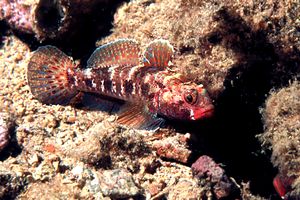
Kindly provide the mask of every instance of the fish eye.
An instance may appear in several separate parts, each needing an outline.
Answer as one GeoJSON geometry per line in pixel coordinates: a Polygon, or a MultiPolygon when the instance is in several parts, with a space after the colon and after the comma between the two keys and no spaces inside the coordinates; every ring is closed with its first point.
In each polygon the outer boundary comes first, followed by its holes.
{"type": "Polygon", "coordinates": [[[197,90],[194,89],[192,90],[187,91],[184,95],[184,98],[187,103],[192,104],[196,103],[198,98],[198,94],[197,90]]]}

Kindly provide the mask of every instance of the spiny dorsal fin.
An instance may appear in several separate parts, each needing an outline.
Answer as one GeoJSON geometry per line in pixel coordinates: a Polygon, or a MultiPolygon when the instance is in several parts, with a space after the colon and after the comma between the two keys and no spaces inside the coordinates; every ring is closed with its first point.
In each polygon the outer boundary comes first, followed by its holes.
{"type": "Polygon", "coordinates": [[[169,42],[169,41],[161,39],[157,39],[159,40],[155,40],[148,45],[144,53],[143,63],[145,67],[146,66],[153,67],[166,68],[170,67],[170,62],[172,57],[174,53],[174,49],[172,45],[169,42]]]}
{"type": "Polygon", "coordinates": [[[145,106],[141,105],[133,104],[128,104],[119,113],[117,122],[121,125],[127,126],[132,128],[148,130],[153,131],[155,131],[166,121],[162,118],[160,118],[146,111],[145,106]]]}
{"type": "Polygon", "coordinates": [[[138,43],[135,40],[131,39],[120,39],[113,42],[104,45],[97,48],[93,53],[87,62],[87,66],[90,68],[105,68],[113,66],[118,66],[122,67],[126,66],[130,67],[135,66],[139,64],[139,53],[140,51],[138,43]]]}

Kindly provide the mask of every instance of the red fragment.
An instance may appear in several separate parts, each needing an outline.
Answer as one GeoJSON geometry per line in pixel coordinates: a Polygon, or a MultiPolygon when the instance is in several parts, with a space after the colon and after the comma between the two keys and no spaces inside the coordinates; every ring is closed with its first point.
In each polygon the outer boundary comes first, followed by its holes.
{"type": "Polygon", "coordinates": [[[44,146],[44,150],[51,153],[55,153],[56,151],[55,146],[52,144],[47,144],[44,146]]]}
{"type": "Polygon", "coordinates": [[[287,175],[281,174],[280,173],[276,175],[276,176],[273,180],[273,185],[275,189],[282,199],[286,199],[285,197],[287,193],[291,191],[292,189],[292,187],[291,186],[295,179],[295,177],[288,177],[287,175]]]}

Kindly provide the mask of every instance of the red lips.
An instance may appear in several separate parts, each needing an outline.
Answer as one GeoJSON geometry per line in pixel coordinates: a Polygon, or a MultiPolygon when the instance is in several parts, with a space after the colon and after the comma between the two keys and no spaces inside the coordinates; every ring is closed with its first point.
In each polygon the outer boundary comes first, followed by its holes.
{"type": "Polygon", "coordinates": [[[194,118],[195,120],[203,118],[207,118],[212,116],[214,112],[214,107],[212,106],[208,106],[208,107],[195,110],[194,113],[194,118]]]}

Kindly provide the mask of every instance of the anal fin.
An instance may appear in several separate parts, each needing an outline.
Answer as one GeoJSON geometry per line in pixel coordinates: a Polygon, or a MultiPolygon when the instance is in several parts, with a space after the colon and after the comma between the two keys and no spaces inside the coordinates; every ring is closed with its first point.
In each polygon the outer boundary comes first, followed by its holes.
{"type": "Polygon", "coordinates": [[[154,114],[152,114],[146,111],[145,106],[141,105],[133,104],[129,104],[125,106],[125,108],[120,111],[118,117],[117,124],[118,122],[121,126],[122,125],[137,129],[141,129],[145,130],[156,131],[160,126],[164,124],[165,120],[162,118],[158,117],[154,114]]]}

